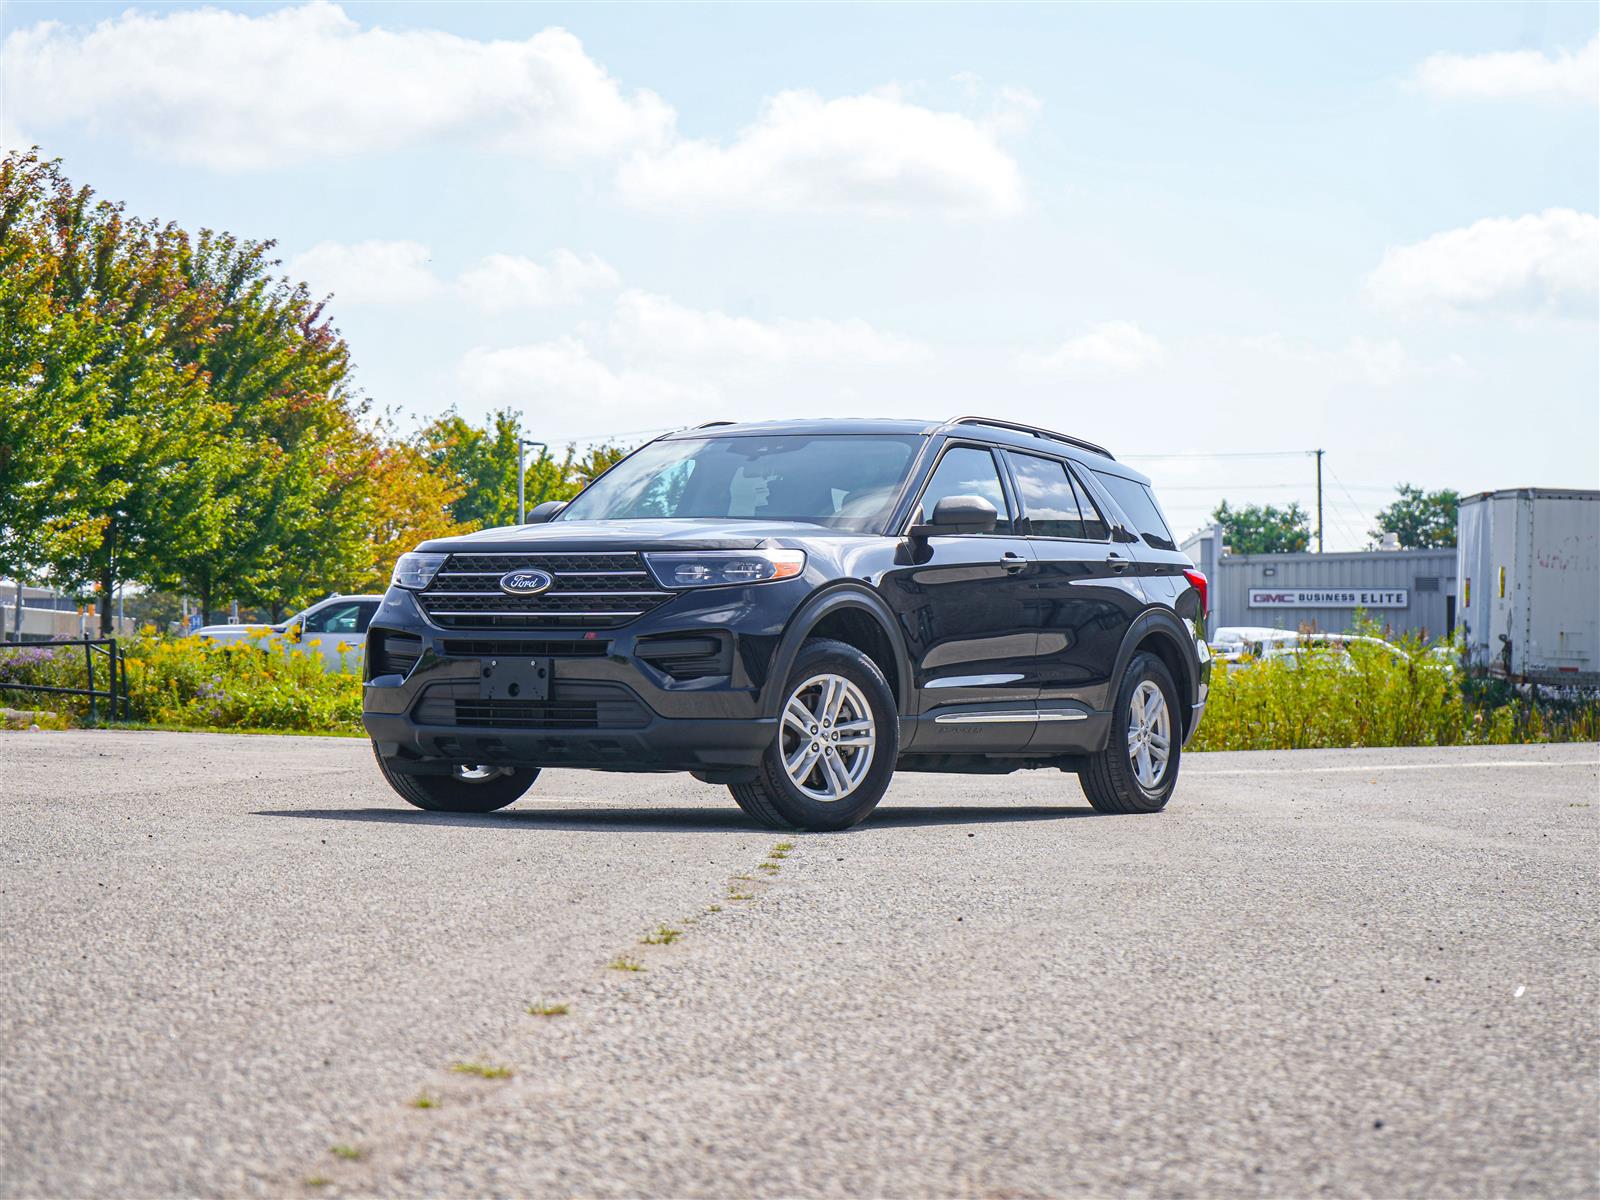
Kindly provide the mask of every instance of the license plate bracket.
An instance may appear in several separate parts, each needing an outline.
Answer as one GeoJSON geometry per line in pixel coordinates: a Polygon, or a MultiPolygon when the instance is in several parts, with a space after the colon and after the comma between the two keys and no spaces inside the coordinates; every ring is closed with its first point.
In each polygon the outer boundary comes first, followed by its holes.
{"type": "Polygon", "coordinates": [[[550,658],[502,657],[480,659],[479,677],[480,699],[489,700],[540,701],[549,699],[552,667],[550,658]]]}

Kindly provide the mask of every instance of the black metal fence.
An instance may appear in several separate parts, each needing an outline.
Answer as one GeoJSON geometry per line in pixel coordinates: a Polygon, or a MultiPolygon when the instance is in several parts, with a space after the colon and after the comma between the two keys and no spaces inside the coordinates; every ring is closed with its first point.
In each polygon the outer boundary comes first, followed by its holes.
{"type": "Polygon", "coordinates": [[[42,643],[0,642],[0,655],[8,651],[49,649],[53,652],[83,648],[86,687],[78,688],[0,681],[0,691],[23,691],[74,695],[87,697],[89,706],[88,716],[91,724],[99,720],[99,701],[104,700],[109,706],[109,719],[128,718],[131,712],[128,693],[125,656],[115,638],[101,639],[86,638],[42,643]],[[104,688],[96,688],[96,661],[102,659],[106,684],[104,688]]]}

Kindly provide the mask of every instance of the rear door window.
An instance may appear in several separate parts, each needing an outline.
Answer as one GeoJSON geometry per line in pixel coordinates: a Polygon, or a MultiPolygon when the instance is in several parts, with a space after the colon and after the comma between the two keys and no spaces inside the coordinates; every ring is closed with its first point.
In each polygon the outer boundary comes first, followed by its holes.
{"type": "Polygon", "coordinates": [[[1135,532],[1151,547],[1166,551],[1176,551],[1176,544],[1153,496],[1148,487],[1136,480],[1097,471],[1096,476],[1131,523],[1135,532]]]}
{"type": "Polygon", "coordinates": [[[1079,502],[1071,479],[1064,464],[1056,460],[1008,451],[1007,456],[1013,468],[1022,514],[1027,519],[1027,531],[1031,536],[1082,540],[1087,536],[1079,502]]]}

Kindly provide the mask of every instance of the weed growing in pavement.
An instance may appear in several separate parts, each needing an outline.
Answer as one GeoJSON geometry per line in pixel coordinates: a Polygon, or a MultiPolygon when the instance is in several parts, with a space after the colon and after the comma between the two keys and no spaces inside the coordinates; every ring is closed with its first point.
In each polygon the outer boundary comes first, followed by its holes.
{"type": "Polygon", "coordinates": [[[679,930],[662,925],[641,939],[641,944],[650,945],[669,945],[681,938],[684,934],[679,930]]]}
{"type": "Polygon", "coordinates": [[[431,1109],[439,1107],[439,1100],[425,1092],[421,1092],[409,1102],[411,1107],[419,1109],[431,1109]]]}
{"type": "Polygon", "coordinates": [[[647,970],[642,963],[635,959],[624,956],[619,956],[607,964],[610,969],[629,972],[641,972],[647,970]]]}
{"type": "Polygon", "coordinates": [[[451,1070],[457,1073],[471,1075],[488,1080],[510,1078],[513,1073],[510,1068],[475,1062],[458,1062],[452,1065],[451,1070]]]}
{"type": "Polygon", "coordinates": [[[309,1177],[304,1181],[307,1187],[320,1189],[329,1185],[332,1181],[327,1177],[320,1175],[314,1175],[309,1177]]]}
{"type": "Polygon", "coordinates": [[[728,899],[734,901],[743,901],[753,899],[753,894],[746,892],[738,892],[730,890],[728,894],[728,899]]]}
{"type": "Polygon", "coordinates": [[[567,1003],[551,1004],[542,1001],[536,1004],[531,1004],[526,1007],[526,1012],[530,1015],[542,1017],[552,1017],[568,1015],[570,1007],[567,1003]]]}
{"type": "Polygon", "coordinates": [[[763,862],[758,865],[758,869],[762,870],[770,874],[776,874],[781,868],[779,864],[771,862],[763,862]]]}
{"type": "Polygon", "coordinates": [[[364,1156],[364,1152],[359,1148],[348,1144],[340,1143],[331,1146],[330,1151],[334,1156],[347,1161],[358,1161],[364,1156]]]}
{"type": "Polygon", "coordinates": [[[795,843],[786,841],[775,844],[771,853],[771,857],[778,857],[786,855],[795,848],[795,843]]]}
{"type": "Polygon", "coordinates": [[[709,914],[714,914],[722,911],[722,906],[715,904],[713,904],[708,907],[707,912],[709,914]]]}

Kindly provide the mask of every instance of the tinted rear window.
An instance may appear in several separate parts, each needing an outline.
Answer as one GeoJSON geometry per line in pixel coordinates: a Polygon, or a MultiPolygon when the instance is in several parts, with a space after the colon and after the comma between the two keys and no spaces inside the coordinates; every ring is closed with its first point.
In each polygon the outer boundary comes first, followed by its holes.
{"type": "Polygon", "coordinates": [[[1096,471],[1096,476],[1145,542],[1154,548],[1171,551],[1177,548],[1170,531],[1149,488],[1140,482],[1122,477],[1096,471]]]}

